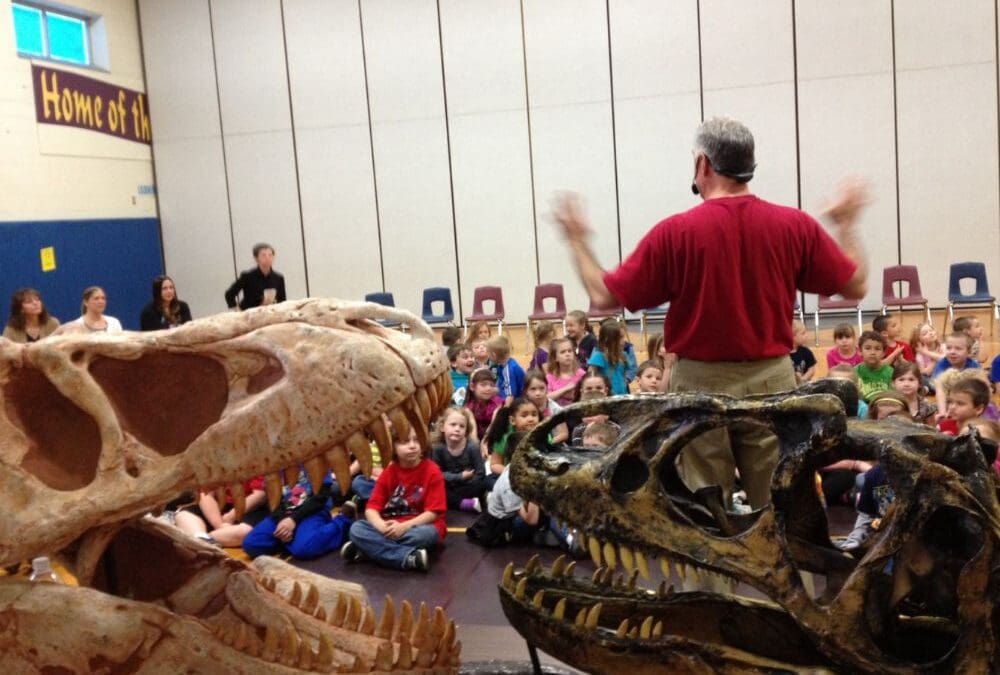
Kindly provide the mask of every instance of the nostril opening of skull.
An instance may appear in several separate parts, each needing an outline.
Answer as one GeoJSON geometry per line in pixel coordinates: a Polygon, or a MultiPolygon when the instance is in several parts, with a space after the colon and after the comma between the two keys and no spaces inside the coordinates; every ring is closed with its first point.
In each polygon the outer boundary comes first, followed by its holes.
{"type": "Polygon", "coordinates": [[[635,492],[648,482],[650,473],[647,464],[641,459],[634,455],[625,455],[619,460],[614,469],[611,479],[611,490],[621,494],[635,492]]]}
{"type": "Polygon", "coordinates": [[[82,362],[85,357],[85,353],[81,350],[76,350],[72,352],[70,357],[72,362],[78,364],[82,362]]]}

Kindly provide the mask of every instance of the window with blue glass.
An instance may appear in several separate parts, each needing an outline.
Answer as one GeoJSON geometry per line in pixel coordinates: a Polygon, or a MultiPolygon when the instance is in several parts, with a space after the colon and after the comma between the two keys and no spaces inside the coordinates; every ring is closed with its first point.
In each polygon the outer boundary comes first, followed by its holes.
{"type": "Polygon", "coordinates": [[[85,17],[71,15],[36,4],[25,4],[14,2],[12,7],[17,54],[30,57],[48,59],[78,65],[91,65],[91,58],[89,40],[89,20],[85,17]]]}

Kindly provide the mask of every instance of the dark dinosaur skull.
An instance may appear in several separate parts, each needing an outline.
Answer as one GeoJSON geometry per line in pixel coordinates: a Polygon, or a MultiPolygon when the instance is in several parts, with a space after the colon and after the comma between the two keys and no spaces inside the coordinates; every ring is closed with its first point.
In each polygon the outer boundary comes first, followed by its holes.
{"type": "Polygon", "coordinates": [[[516,450],[511,468],[512,486],[520,495],[581,532],[598,570],[590,580],[567,575],[563,559],[548,573],[532,562],[518,574],[509,569],[501,585],[501,601],[510,620],[530,642],[590,672],[754,672],[771,670],[861,672],[989,672],[998,665],[995,617],[1000,516],[992,477],[975,433],[952,439],[923,426],[896,419],[876,423],[846,418],[845,407],[856,407],[856,395],[839,383],[826,382],[786,395],[741,399],[701,395],[635,396],[576,404],[538,426],[516,450]],[[772,506],[745,515],[726,510],[718,488],[690,492],[678,476],[675,461],[690,440],[710,428],[762,424],[780,438],[780,458],[772,480],[772,506]],[[833,548],[815,482],[816,470],[842,458],[880,460],[896,498],[867,552],[859,561],[833,548]],[[546,440],[553,427],[575,416],[608,414],[623,430],[608,450],[590,450],[553,446],[546,440]],[[657,591],[642,588],[636,579],[670,575],[671,569],[685,576],[715,575],[756,588],[766,600],[741,599],[728,593],[676,592],[663,581],[657,591]]]}

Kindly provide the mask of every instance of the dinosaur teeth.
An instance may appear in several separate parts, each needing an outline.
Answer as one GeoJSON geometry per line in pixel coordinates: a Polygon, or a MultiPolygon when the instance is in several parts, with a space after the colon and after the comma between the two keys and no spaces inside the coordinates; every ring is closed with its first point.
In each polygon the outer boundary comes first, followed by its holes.
{"type": "Polygon", "coordinates": [[[677,573],[683,584],[687,579],[687,565],[679,562],[676,565],[677,573]]]}
{"type": "Polygon", "coordinates": [[[601,579],[601,584],[605,586],[610,586],[612,580],[613,574],[613,570],[609,567],[605,567],[601,579]]]}
{"type": "Polygon", "coordinates": [[[434,413],[433,407],[429,397],[425,389],[418,387],[413,395],[421,415],[424,420],[430,420],[434,413]]]}
{"type": "Polygon", "coordinates": [[[319,637],[319,642],[317,655],[314,664],[319,671],[324,672],[328,671],[332,666],[334,658],[334,648],[326,632],[320,630],[319,637]]]}
{"type": "Polygon", "coordinates": [[[640,639],[649,639],[651,635],[653,623],[653,616],[647,616],[643,621],[640,627],[639,633],[640,639]]]}
{"type": "Polygon", "coordinates": [[[537,609],[541,608],[543,603],[544,595],[544,591],[542,590],[537,591],[532,600],[532,606],[537,609]]]}
{"type": "Polygon", "coordinates": [[[358,632],[367,635],[373,635],[376,627],[376,619],[374,609],[370,606],[365,606],[363,616],[358,625],[358,632]]]}
{"type": "Polygon", "coordinates": [[[399,645],[397,657],[394,666],[397,670],[408,670],[412,668],[413,664],[413,657],[408,635],[402,634],[399,637],[399,645]]]}
{"type": "Polygon", "coordinates": [[[430,447],[429,428],[430,420],[422,418],[420,413],[418,404],[413,397],[409,397],[400,407],[416,435],[421,447],[430,447]]]}
{"type": "Polygon", "coordinates": [[[396,437],[402,439],[409,438],[410,430],[410,424],[404,412],[397,407],[389,411],[387,415],[395,432],[396,437]]]}
{"type": "Polygon", "coordinates": [[[312,584],[308,584],[308,589],[306,593],[305,598],[300,608],[305,614],[313,615],[317,608],[319,601],[319,591],[316,586],[312,584]]]}
{"type": "Polygon", "coordinates": [[[669,578],[671,575],[671,567],[669,558],[662,556],[659,559],[659,564],[662,575],[666,578],[669,578]]]}
{"type": "Polygon", "coordinates": [[[447,625],[445,630],[438,643],[436,650],[437,656],[434,665],[439,666],[448,666],[452,660],[451,651],[454,645],[455,639],[455,624],[451,620],[447,625]]]}
{"type": "Polygon", "coordinates": [[[635,553],[635,562],[641,576],[647,581],[651,580],[651,577],[648,563],[645,557],[638,549],[635,553]]]}
{"type": "Polygon", "coordinates": [[[662,621],[657,621],[653,627],[651,635],[653,639],[658,639],[662,636],[663,630],[663,625],[662,621]]]}
{"type": "Polygon", "coordinates": [[[352,630],[357,630],[362,619],[363,610],[360,600],[355,596],[350,596],[346,615],[344,622],[343,627],[352,630]]]}
{"type": "Polygon", "coordinates": [[[572,577],[575,570],[576,564],[576,560],[569,562],[566,567],[564,573],[564,577],[568,578],[572,577]]]}
{"type": "Polygon", "coordinates": [[[277,630],[271,625],[267,625],[265,629],[265,635],[261,658],[266,661],[274,662],[278,655],[278,648],[279,636],[277,630]]]}
{"type": "Polygon", "coordinates": [[[284,634],[283,646],[280,656],[281,663],[288,666],[295,666],[298,660],[299,648],[302,641],[298,634],[294,628],[289,627],[284,634]]]}
{"type": "Polygon", "coordinates": [[[277,508],[281,500],[282,494],[282,487],[281,478],[276,474],[268,474],[264,476],[265,490],[270,511],[273,511],[277,508]]]}
{"type": "Polygon", "coordinates": [[[394,624],[395,616],[394,602],[391,595],[386,594],[385,598],[382,616],[375,633],[377,637],[386,639],[391,638],[394,624]]]}
{"type": "MultiPolygon", "coordinates": [[[[344,449],[347,454],[348,464],[348,474],[349,472],[349,458],[352,454],[359,463],[362,473],[367,476],[371,474],[372,466],[372,461],[370,445],[365,435],[359,431],[357,431],[348,436],[344,443],[344,449]]],[[[341,484],[338,478],[338,484],[341,484]]]]}
{"type": "Polygon", "coordinates": [[[351,478],[350,467],[350,460],[346,450],[342,445],[337,445],[325,453],[325,459],[327,463],[332,470],[339,486],[350,485],[351,478]]]}
{"type": "Polygon", "coordinates": [[[385,421],[381,415],[368,425],[368,433],[375,442],[379,450],[382,466],[388,466],[393,457],[393,447],[390,434],[385,421]]]}
{"type": "Polygon", "coordinates": [[[620,589],[624,587],[625,583],[622,573],[618,573],[613,576],[612,583],[612,587],[616,589],[620,589]]]}
{"type": "Polygon", "coordinates": [[[617,564],[617,558],[615,546],[610,542],[604,544],[603,549],[604,557],[610,569],[614,569],[617,564]]]}
{"type": "Polygon", "coordinates": [[[540,558],[539,554],[533,554],[529,559],[525,565],[524,569],[526,574],[531,574],[535,572],[540,566],[540,558]]]}
{"type": "Polygon", "coordinates": [[[374,661],[374,669],[377,671],[388,671],[392,669],[393,663],[393,648],[390,642],[385,641],[378,645],[374,661]]]}
{"type": "Polygon", "coordinates": [[[633,568],[630,574],[627,582],[627,586],[630,591],[634,591],[636,588],[637,578],[639,573],[638,569],[633,568]]]}
{"type": "Polygon", "coordinates": [[[556,604],[553,610],[553,618],[560,620],[564,619],[565,611],[567,602],[566,598],[561,598],[556,604]]]}
{"type": "Polygon", "coordinates": [[[562,576],[566,565],[566,555],[559,555],[552,564],[551,571],[551,578],[558,578],[562,576]]]}
{"type": "Polygon", "coordinates": [[[600,583],[603,573],[606,569],[602,566],[599,566],[592,575],[591,582],[596,585],[600,583]]]}
{"type": "Polygon", "coordinates": [[[299,583],[297,581],[293,583],[292,589],[288,599],[288,603],[297,608],[300,606],[302,599],[302,589],[299,583]]]}
{"type": "Polygon", "coordinates": [[[594,537],[590,537],[588,543],[588,549],[592,560],[596,567],[600,567],[602,563],[601,554],[601,543],[594,537]]]}
{"type": "Polygon", "coordinates": [[[327,613],[324,607],[318,606],[314,614],[315,618],[322,622],[326,622],[327,617],[327,613]]]}
{"type": "Polygon", "coordinates": [[[300,669],[307,671],[311,670],[316,657],[306,642],[303,641],[299,647],[298,657],[296,666],[300,669]]]}
{"type": "Polygon", "coordinates": [[[342,627],[347,613],[349,601],[347,595],[341,592],[338,596],[336,604],[333,610],[329,615],[329,624],[339,627],[342,627]]]}
{"type": "Polygon", "coordinates": [[[591,607],[586,616],[585,628],[589,630],[593,630],[597,627],[603,604],[599,602],[591,607]]]}
{"type": "Polygon", "coordinates": [[[513,562],[509,562],[505,567],[502,576],[501,582],[503,587],[508,589],[512,586],[513,572],[514,566],[513,562]]]}
{"type": "Polygon", "coordinates": [[[313,494],[318,494],[322,486],[323,482],[327,474],[327,466],[323,457],[318,456],[305,461],[303,464],[311,486],[313,494]]]}
{"type": "Polygon", "coordinates": [[[575,619],[574,624],[575,627],[582,628],[584,627],[587,617],[587,607],[582,607],[578,612],[575,619]]]}
{"type": "Polygon", "coordinates": [[[518,599],[523,599],[525,595],[526,588],[527,582],[527,577],[522,577],[518,582],[515,588],[514,597],[518,599]]]}
{"type": "Polygon", "coordinates": [[[399,621],[396,630],[396,635],[400,638],[405,635],[408,640],[413,626],[414,620],[413,609],[411,604],[407,599],[402,602],[399,621]]]}
{"type": "Polygon", "coordinates": [[[623,566],[628,573],[632,573],[636,568],[636,563],[634,554],[631,549],[623,545],[619,547],[619,556],[623,566]]]}
{"type": "Polygon", "coordinates": [[[616,632],[616,637],[620,639],[625,638],[628,632],[629,628],[629,621],[626,617],[620,624],[616,632]]]}
{"type": "Polygon", "coordinates": [[[245,512],[246,508],[246,496],[243,484],[238,482],[232,484],[229,489],[233,499],[233,503],[235,514],[237,520],[241,519],[245,512]]]}

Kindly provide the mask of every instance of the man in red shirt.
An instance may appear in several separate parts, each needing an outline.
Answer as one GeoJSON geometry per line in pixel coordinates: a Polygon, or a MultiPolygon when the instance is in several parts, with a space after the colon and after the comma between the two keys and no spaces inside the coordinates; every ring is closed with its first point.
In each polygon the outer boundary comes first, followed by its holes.
{"type": "MultiPolygon", "coordinates": [[[[619,267],[607,273],[599,264],[589,246],[590,226],[576,196],[566,195],[556,202],[554,217],[561,225],[594,308],[624,306],[633,311],[671,302],[664,324],[664,350],[678,354],[670,379],[670,391],[698,391],[739,396],[794,390],[796,383],[789,354],[794,346],[791,326],[796,290],[860,300],[867,292],[867,263],[854,226],[867,197],[861,182],[847,183],[826,212],[836,226],[837,242],[807,213],[758,199],[747,186],[755,169],[753,134],[740,122],[727,118],[712,118],[700,124],[695,139],[693,192],[702,196],[703,204],[663,220],[651,229],[619,267]]],[[[690,489],[721,485],[727,506],[730,502],[736,467],[752,507],[759,508],[770,502],[770,481],[777,458],[777,438],[760,428],[734,429],[729,442],[726,429],[707,432],[688,444],[677,466],[690,489]]]]}

